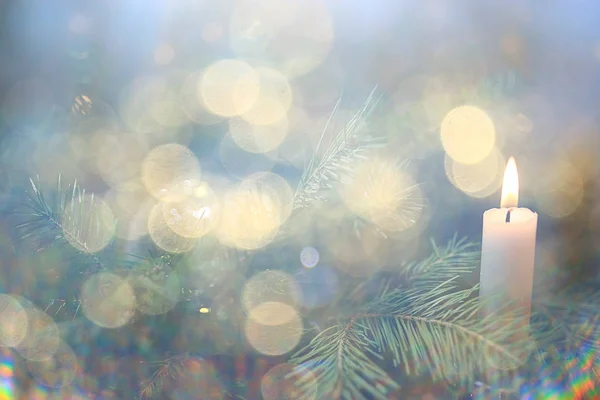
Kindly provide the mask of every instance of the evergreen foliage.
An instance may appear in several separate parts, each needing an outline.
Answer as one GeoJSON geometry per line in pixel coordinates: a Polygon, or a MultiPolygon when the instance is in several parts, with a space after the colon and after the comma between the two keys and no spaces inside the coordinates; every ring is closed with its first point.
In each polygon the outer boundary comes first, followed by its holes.
{"type": "MultiPolygon", "coordinates": [[[[444,246],[433,245],[433,253],[422,261],[402,265],[396,277],[381,286],[374,298],[362,303],[353,302],[353,291],[345,292],[329,311],[332,323],[314,337],[289,360],[302,367],[298,371],[310,371],[316,380],[320,398],[352,400],[369,399],[385,399],[401,386],[390,370],[406,376],[429,375],[432,380],[468,390],[489,368],[490,360],[497,365],[516,365],[534,369],[550,360],[563,359],[575,351],[598,350],[599,342],[597,303],[600,299],[599,294],[567,291],[551,298],[535,299],[531,327],[536,346],[525,364],[522,355],[524,343],[511,343],[509,339],[519,331],[523,319],[516,315],[498,314],[480,318],[481,303],[477,295],[477,285],[465,289],[461,279],[476,273],[479,256],[477,244],[455,238],[444,246]]],[[[102,235],[103,215],[94,211],[96,200],[75,182],[65,187],[59,176],[56,188],[50,196],[42,192],[38,182],[31,180],[31,192],[27,200],[14,212],[20,221],[16,226],[21,240],[32,243],[36,252],[58,245],[81,273],[113,268],[138,269],[173,263],[173,255],[157,253],[124,262],[126,254],[118,254],[112,243],[97,253],[87,245],[102,235]],[[107,262],[111,256],[121,260],[107,262]]],[[[323,199],[322,193],[352,173],[351,167],[382,143],[367,124],[379,98],[373,90],[360,110],[330,139],[328,132],[335,127],[333,122],[341,100],[336,105],[296,190],[293,207],[297,211],[308,208],[314,201],[323,199]]],[[[162,360],[140,390],[141,398],[157,398],[165,382],[177,375],[184,366],[187,354],[162,360]]],[[[495,370],[494,382],[507,382],[513,392],[524,385],[511,381],[512,368],[495,370]]],[[[315,384],[298,373],[297,387],[306,399],[315,384]]],[[[489,90],[503,85],[514,86],[514,79],[508,77],[489,90]]]]}

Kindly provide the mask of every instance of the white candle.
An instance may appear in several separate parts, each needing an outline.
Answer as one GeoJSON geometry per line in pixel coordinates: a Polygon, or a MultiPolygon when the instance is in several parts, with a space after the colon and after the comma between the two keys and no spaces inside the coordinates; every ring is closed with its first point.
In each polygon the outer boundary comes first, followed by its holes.
{"type": "Polygon", "coordinates": [[[480,280],[480,299],[484,302],[483,315],[496,312],[506,308],[509,303],[521,308],[525,314],[525,321],[529,320],[531,305],[533,278],[537,223],[538,218],[537,214],[526,208],[518,208],[518,175],[515,160],[511,156],[506,167],[501,200],[501,208],[488,209],[483,215],[483,233],[480,280]]]}

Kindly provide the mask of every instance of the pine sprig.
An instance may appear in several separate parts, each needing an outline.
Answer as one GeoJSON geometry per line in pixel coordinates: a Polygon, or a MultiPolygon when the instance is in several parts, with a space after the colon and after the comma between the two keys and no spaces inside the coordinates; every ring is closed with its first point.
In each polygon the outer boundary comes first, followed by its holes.
{"type": "Polygon", "coordinates": [[[103,222],[99,213],[93,212],[96,202],[94,195],[86,195],[85,189],[81,188],[76,181],[64,188],[60,175],[57,180],[56,188],[50,200],[46,198],[39,187],[39,180],[30,179],[32,193],[29,194],[23,209],[13,213],[23,219],[16,227],[20,240],[28,240],[35,245],[37,252],[59,244],[64,249],[69,248],[77,254],[84,255],[87,262],[99,269],[105,268],[104,264],[100,258],[88,245],[88,240],[96,238],[102,234],[103,222]]]}
{"type": "Polygon", "coordinates": [[[600,312],[598,312],[598,304],[600,304],[600,292],[596,291],[567,288],[557,293],[553,292],[538,298],[534,298],[533,305],[534,312],[532,318],[545,326],[544,330],[537,333],[537,339],[540,344],[554,345],[570,348],[591,350],[596,352],[600,350],[600,312]]]}
{"type": "Polygon", "coordinates": [[[481,305],[478,298],[471,296],[479,287],[457,291],[450,281],[432,290],[425,292],[421,289],[403,290],[395,290],[374,303],[355,317],[373,337],[379,352],[390,352],[394,366],[402,366],[404,373],[408,375],[429,373],[435,380],[447,380],[469,385],[475,373],[486,368],[486,359],[480,356],[484,347],[491,357],[515,363],[520,361],[511,347],[505,344],[506,340],[517,332],[519,319],[505,319],[501,329],[498,329],[498,316],[477,319],[481,305]]]}
{"type": "Polygon", "coordinates": [[[342,181],[344,175],[350,174],[352,167],[356,165],[357,161],[364,160],[368,151],[381,145],[381,140],[372,134],[367,121],[375,109],[379,101],[376,95],[377,87],[375,87],[369,95],[363,105],[335,136],[327,143],[330,127],[339,109],[341,102],[341,95],[338,100],[322,132],[313,155],[304,171],[294,197],[293,210],[306,208],[312,201],[320,199],[319,194],[322,190],[331,189],[333,183],[342,181]],[[322,156],[320,156],[322,148],[325,144],[327,147],[322,156]]]}
{"type": "Polygon", "coordinates": [[[167,381],[176,379],[182,371],[189,357],[189,353],[183,353],[159,362],[158,363],[158,367],[152,375],[144,385],[140,391],[139,397],[142,399],[154,399],[160,394],[167,381]]]}
{"type": "MultiPolygon", "coordinates": [[[[316,380],[317,387],[323,398],[330,397],[335,400],[342,399],[387,399],[386,394],[399,387],[373,359],[381,359],[380,355],[375,352],[376,344],[369,338],[364,330],[357,328],[355,319],[351,319],[344,325],[336,325],[323,331],[311,341],[310,345],[305,348],[294,357],[293,362],[309,369],[316,380]]],[[[304,380],[300,377],[297,382],[300,399],[308,398],[310,393],[314,391],[314,380],[304,380]]]]}
{"type": "Polygon", "coordinates": [[[418,262],[414,262],[404,266],[401,270],[401,274],[412,286],[426,288],[433,288],[458,276],[465,276],[474,272],[480,261],[479,243],[470,242],[465,238],[459,239],[456,235],[444,247],[440,247],[432,240],[431,242],[433,250],[432,254],[423,260],[418,262]]]}
{"type": "MultiPolygon", "coordinates": [[[[292,361],[310,369],[317,381],[317,386],[335,399],[355,399],[386,398],[386,394],[397,386],[386,372],[378,366],[377,361],[381,362],[382,354],[389,354],[394,365],[402,368],[403,373],[411,375],[428,373],[436,380],[449,380],[465,385],[471,383],[476,372],[485,369],[486,358],[482,358],[482,349],[496,360],[514,363],[520,361],[512,346],[504,344],[506,339],[519,332],[520,318],[503,318],[500,325],[498,318],[490,317],[476,319],[482,303],[472,295],[478,287],[457,291],[451,280],[433,289],[418,288],[393,290],[384,294],[344,322],[326,330],[314,339],[294,356],[292,361]]],[[[308,381],[300,390],[310,390],[308,381]]]]}

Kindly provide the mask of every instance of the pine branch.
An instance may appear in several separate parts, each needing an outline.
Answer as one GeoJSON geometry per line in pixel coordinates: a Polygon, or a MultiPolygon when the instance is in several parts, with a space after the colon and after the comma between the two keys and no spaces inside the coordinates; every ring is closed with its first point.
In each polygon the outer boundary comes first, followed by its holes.
{"type": "MultiPolygon", "coordinates": [[[[486,368],[486,359],[481,357],[483,348],[494,359],[514,363],[520,361],[513,345],[504,344],[507,339],[519,331],[520,318],[508,318],[488,317],[481,319],[477,318],[481,305],[478,298],[471,296],[477,288],[457,291],[451,280],[431,289],[418,288],[395,290],[387,293],[351,317],[345,323],[329,328],[320,334],[294,356],[292,362],[303,365],[311,370],[324,394],[335,399],[354,399],[386,398],[386,394],[397,386],[386,372],[377,365],[376,361],[382,358],[381,354],[390,353],[394,366],[401,366],[407,375],[429,373],[434,379],[458,381],[462,386],[471,383],[475,373],[486,368]]],[[[306,382],[298,388],[303,392],[310,390],[306,382]]]]}
{"type": "Polygon", "coordinates": [[[344,175],[349,175],[352,167],[356,165],[357,161],[364,159],[368,150],[378,147],[381,143],[379,138],[374,137],[368,128],[367,120],[376,108],[378,101],[375,96],[378,87],[375,87],[367,98],[363,106],[332,139],[324,153],[319,160],[319,154],[328,134],[329,128],[339,108],[341,101],[341,95],[338,100],[322,132],[312,157],[302,176],[294,197],[293,210],[305,208],[314,200],[319,199],[319,192],[332,188],[332,181],[341,181],[344,175]]]}
{"type": "MultiPolygon", "coordinates": [[[[328,328],[315,337],[308,346],[296,355],[292,361],[310,370],[317,381],[317,387],[323,398],[330,397],[335,400],[342,399],[387,399],[387,393],[398,388],[397,384],[389,377],[385,371],[374,362],[372,358],[381,359],[380,355],[374,351],[375,343],[361,330],[356,328],[355,320],[351,319],[344,325],[339,325],[328,328]]],[[[301,399],[308,398],[309,394],[313,392],[315,383],[311,380],[304,380],[300,377],[297,383],[301,399]]]]}
{"type": "Polygon", "coordinates": [[[464,385],[470,385],[475,373],[486,368],[486,359],[481,357],[481,353],[484,348],[491,358],[504,362],[521,363],[513,345],[505,344],[509,338],[519,331],[520,318],[496,315],[481,319],[477,318],[481,305],[479,298],[471,296],[479,287],[458,291],[450,281],[432,290],[426,291],[417,288],[410,290],[396,290],[369,306],[355,317],[373,337],[379,352],[389,351],[395,366],[402,366],[406,375],[428,373],[436,380],[454,381],[464,385]]]}
{"type": "Polygon", "coordinates": [[[554,292],[538,298],[534,298],[532,319],[544,325],[544,329],[536,332],[536,339],[542,345],[559,345],[568,349],[583,349],[594,351],[600,351],[600,313],[597,308],[600,303],[600,292],[596,291],[567,288],[558,293],[554,292]]]}
{"type": "Polygon", "coordinates": [[[87,196],[85,190],[80,187],[76,181],[63,190],[61,178],[59,175],[56,188],[50,201],[48,201],[34,180],[30,179],[33,193],[29,193],[27,200],[22,210],[17,210],[14,214],[25,220],[14,227],[20,232],[19,239],[24,240],[29,239],[35,246],[37,251],[41,251],[47,248],[58,245],[72,249],[76,254],[84,255],[86,260],[99,269],[106,268],[94,250],[89,247],[89,240],[95,240],[104,235],[102,215],[95,209],[96,203],[94,194],[87,196]]]}
{"type": "Polygon", "coordinates": [[[458,276],[466,276],[474,272],[480,261],[479,243],[468,242],[466,238],[458,239],[456,235],[447,243],[446,247],[438,247],[432,239],[431,243],[433,248],[433,253],[425,259],[419,262],[410,263],[402,268],[401,274],[405,280],[409,282],[412,287],[433,288],[458,276]]]}
{"type": "Polygon", "coordinates": [[[413,288],[432,289],[443,283],[454,284],[458,288],[458,283],[461,278],[469,276],[475,272],[480,260],[479,243],[469,242],[466,238],[458,239],[456,235],[444,246],[439,246],[431,239],[433,251],[431,255],[423,260],[404,264],[400,266],[399,273],[383,278],[379,275],[374,275],[367,279],[363,280],[350,291],[340,294],[331,304],[336,307],[346,303],[354,310],[364,305],[366,296],[381,298],[393,288],[413,288]],[[371,291],[374,285],[379,288],[375,291],[371,291]]]}
{"type": "Polygon", "coordinates": [[[169,379],[173,380],[179,375],[184,367],[186,361],[189,357],[189,353],[185,353],[172,357],[158,363],[159,367],[152,375],[140,391],[140,399],[154,399],[158,397],[162,391],[164,386],[169,379]]]}

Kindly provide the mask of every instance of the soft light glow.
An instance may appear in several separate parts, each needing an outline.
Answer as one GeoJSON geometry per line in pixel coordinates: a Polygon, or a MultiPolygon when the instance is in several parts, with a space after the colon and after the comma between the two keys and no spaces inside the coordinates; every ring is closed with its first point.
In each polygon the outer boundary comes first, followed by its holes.
{"type": "Polygon", "coordinates": [[[466,105],[455,108],[446,114],[441,124],[440,132],[442,145],[447,154],[455,161],[464,164],[475,164],[481,161],[489,155],[494,148],[496,143],[496,133],[494,123],[485,111],[473,106],[466,105]]]}
{"type": "Polygon", "coordinates": [[[516,163],[514,157],[511,157],[508,162],[505,171],[501,199],[501,207],[505,208],[518,207],[518,196],[519,188],[518,173],[516,163]]]}

